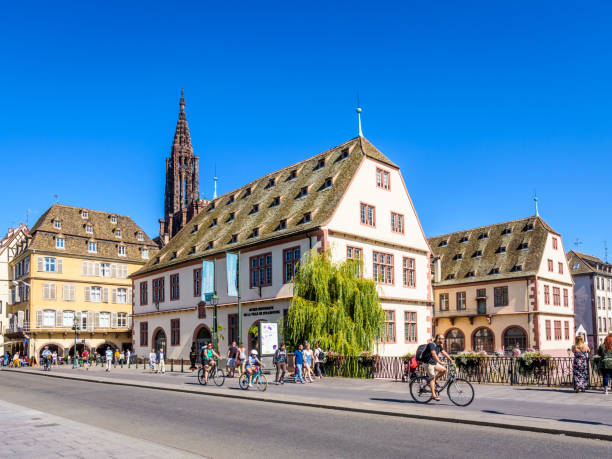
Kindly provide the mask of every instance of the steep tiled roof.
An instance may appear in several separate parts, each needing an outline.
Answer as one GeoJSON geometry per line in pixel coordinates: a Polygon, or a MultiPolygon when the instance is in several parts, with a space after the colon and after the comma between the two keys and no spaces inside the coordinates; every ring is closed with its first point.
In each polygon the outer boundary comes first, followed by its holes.
{"type": "Polygon", "coordinates": [[[612,268],[612,264],[605,262],[598,257],[586,254],[573,250],[567,253],[567,259],[572,275],[586,274],[595,273],[595,272],[603,274],[611,274],[612,268]],[[578,264],[578,268],[574,269],[575,264],[578,264]]]}
{"type": "Polygon", "coordinates": [[[441,280],[434,285],[448,285],[526,276],[536,274],[540,265],[547,238],[548,231],[556,234],[540,217],[530,217],[522,219],[490,225],[429,238],[429,242],[435,256],[441,258],[441,280]],[[516,270],[520,266],[521,271],[516,270]]]}
{"type": "Polygon", "coordinates": [[[212,201],[204,210],[190,221],[158,254],[159,260],[152,260],[136,274],[140,274],[185,261],[228,251],[234,251],[244,247],[309,231],[320,227],[331,217],[365,155],[392,166],[397,167],[365,139],[359,137],[293,165],[266,175],[238,189],[225,194],[212,201]]]}
{"type": "Polygon", "coordinates": [[[41,216],[32,228],[30,232],[32,239],[28,249],[42,251],[76,255],[91,256],[88,252],[88,242],[93,241],[97,242],[97,250],[96,257],[113,258],[118,260],[142,262],[141,253],[141,248],[148,248],[151,257],[155,255],[157,248],[155,244],[137,224],[128,216],[59,204],[54,204],[41,216]],[[55,244],[56,237],[63,237],[65,241],[65,249],[56,249],[55,244]],[[127,257],[119,257],[117,248],[119,244],[126,245],[127,257]],[[92,226],[92,233],[87,233],[87,225],[92,226]],[[116,237],[115,232],[120,229],[121,237],[116,237]],[[55,226],[55,221],[59,221],[60,229],[55,226]],[[142,241],[138,240],[139,232],[142,236],[142,241]]]}

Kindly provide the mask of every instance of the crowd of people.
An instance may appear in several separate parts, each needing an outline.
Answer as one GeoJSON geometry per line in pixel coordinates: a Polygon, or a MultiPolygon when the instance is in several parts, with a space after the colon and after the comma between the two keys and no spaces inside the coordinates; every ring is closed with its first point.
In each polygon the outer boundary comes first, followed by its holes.
{"type": "MultiPolygon", "coordinates": [[[[129,350],[121,350],[117,349],[113,350],[108,345],[101,355],[99,352],[91,352],[85,347],[82,352],[77,351],[75,357],[78,363],[78,366],[87,369],[95,365],[99,365],[106,366],[107,371],[110,371],[111,364],[118,365],[126,365],[133,361],[134,354],[129,350]]],[[[35,356],[28,357],[17,352],[12,356],[6,351],[0,361],[0,365],[14,367],[35,367],[40,365],[35,356]]],[[[49,358],[51,366],[58,366],[62,364],[73,364],[73,357],[69,355],[58,356],[57,351],[50,351],[46,345],[41,352],[45,352],[45,357],[49,358]]]]}

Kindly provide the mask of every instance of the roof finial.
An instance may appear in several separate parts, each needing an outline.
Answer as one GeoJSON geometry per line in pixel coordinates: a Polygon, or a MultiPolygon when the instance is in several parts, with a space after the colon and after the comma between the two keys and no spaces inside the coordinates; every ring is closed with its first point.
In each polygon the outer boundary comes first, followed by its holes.
{"type": "Polygon", "coordinates": [[[360,103],[359,92],[357,92],[357,105],[356,112],[358,116],[358,135],[359,137],[363,137],[361,121],[361,114],[362,110],[360,106],[360,103]]]}
{"type": "Polygon", "coordinates": [[[533,198],[535,205],[535,216],[538,217],[539,217],[538,202],[538,198],[536,193],[534,191],[534,198],[533,198]]]}
{"type": "Polygon", "coordinates": [[[213,199],[216,199],[217,197],[217,184],[218,178],[216,172],[216,163],[215,165],[215,172],[213,180],[214,180],[214,188],[213,199]]]}
{"type": "Polygon", "coordinates": [[[180,103],[181,109],[184,109],[185,104],[184,95],[184,91],[182,87],[181,90],[181,94],[180,103]]]}

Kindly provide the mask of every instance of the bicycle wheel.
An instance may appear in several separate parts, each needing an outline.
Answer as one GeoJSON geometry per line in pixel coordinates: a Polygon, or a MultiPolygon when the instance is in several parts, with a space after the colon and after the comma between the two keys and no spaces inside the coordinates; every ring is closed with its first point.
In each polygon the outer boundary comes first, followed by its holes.
{"type": "Polygon", "coordinates": [[[266,377],[262,374],[261,374],[257,376],[256,386],[259,391],[264,391],[268,388],[268,383],[266,377]]]}
{"type": "Polygon", "coordinates": [[[460,406],[466,406],[473,402],[474,396],[474,391],[473,387],[470,382],[462,378],[457,378],[448,385],[447,391],[449,398],[455,405],[460,406]]]}
{"type": "Polygon", "coordinates": [[[206,382],[204,376],[204,370],[203,368],[199,368],[197,376],[199,384],[204,385],[206,385],[206,382]]]}
{"type": "Polygon", "coordinates": [[[412,380],[410,384],[410,392],[412,397],[415,402],[420,403],[428,403],[432,398],[431,389],[429,385],[429,379],[425,376],[421,376],[412,380]]]}
{"type": "Polygon", "coordinates": [[[240,376],[239,380],[239,384],[240,388],[244,390],[248,390],[249,386],[248,374],[244,373],[240,376]]]}
{"type": "Polygon", "coordinates": [[[213,374],[213,381],[216,386],[221,386],[223,385],[225,380],[225,375],[222,369],[216,369],[216,370],[213,374]]]}

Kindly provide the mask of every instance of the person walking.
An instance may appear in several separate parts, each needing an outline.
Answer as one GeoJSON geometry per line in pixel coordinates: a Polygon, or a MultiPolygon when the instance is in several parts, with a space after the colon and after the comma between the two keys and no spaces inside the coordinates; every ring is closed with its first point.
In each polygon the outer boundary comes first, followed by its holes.
{"type": "Polygon", "coordinates": [[[321,348],[319,343],[317,343],[314,353],[314,372],[318,379],[321,379],[322,375],[322,365],[325,357],[325,353],[324,352],[321,348]]]}
{"type": "Polygon", "coordinates": [[[156,353],[154,348],[152,348],[150,353],[149,356],[149,363],[150,373],[154,373],[153,372],[156,368],[156,364],[157,358],[156,353]]]}
{"type": "Polygon", "coordinates": [[[574,355],[573,364],[573,384],[575,392],[577,393],[581,391],[585,392],[589,384],[589,354],[590,350],[587,344],[586,346],[583,336],[577,336],[575,339],[575,345],[571,347],[574,355]]]}
{"type": "Polygon", "coordinates": [[[105,352],[106,366],[105,372],[109,372],[110,370],[113,357],[113,352],[110,347],[111,346],[107,346],[107,348],[105,352]]]}
{"type": "Polygon", "coordinates": [[[312,384],[313,380],[312,376],[313,370],[312,372],[313,364],[313,351],[312,351],[309,343],[307,343],[303,352],[304,358],[304,379],[312,384]]]}
{"type": "Polygon", "coordinates": [[[228,350],[227,359],[228,377],[233,378],[235,372],[236,360],[238,352],[238,349],[235,341],[232,341],[231,345],[228,350]]]}
{"type": "Polygon", "coordinates": [[[129,369],[131,366],[131,353],[130,349],[127,349],[125,352],[125,353],[126,362],[129,369]]]}
{"type": "Polygon", "coordinates": [[[89,351],[86,349],[84,349],[82,353],[83,363],[83,365],[87,371],[89,368],[89,351]]]}
{"type": "Polygon", "coordinates": [[[160,348],[156,355],[156,363],[157,367],[156,368],[156,373],[162,372],[160,373],[165,374],[165,357],[163,348],[160,348]]]}
{"type": "Polygon", "coordinates": [[[287,362],[288,358],[285,344],[283,342],[275,353],[273,359],[273,363],[276,367],[276,371],[275,384],[284,384],[284,378],[287,371],[287,362]]]}
{"type": "Polygon", "coordinates": [[[120,361],[120,354],[118,349],[116,349],[114,353],[114,362],[115,368],[120,361]]]}
{"type": "Polygon", "coordinates": [[[119,364],[122,365],[125,363],[125,353],[123,350],[120,352],[119,359],[119,364]]]}
{"type": "Polygon", "coordinates": [[[52,363],[54,366],[58,366],[58,355],[56,351],[53,351],[52,356],[53,361],[52,363]]]}
{"type": "Polygon", "coordinates": [[[612,377],[612,332],[610,332],[601,345],[598,350],[598,354],[600,358],[599,367],[601,373],[603,377],[603,383],[604,395],[608,395],[610,388],[610,381],[612,377]]]}
{"type": "Polygon", "coordinates": [[[196,364],[197,356],[196,343],[192,341],[192,344],[190,352],[190,369],[192,372],[196,370],[196,364]]]}
{"type": "Polygon", "coordinates": [[[243,343],[240,343],[238,354],[238,359],[239,361],[237,362],[239,370],[239,376],[240,376],[245,373],[245,367],[246,363],[247,355],[245,347],[243,343]]]}
{"type": "Polygon", "coordinates": [[[297,383],[299,377],[300,382],[304,385],[304,379],[302,374],[304,361],[303,346],[302,344],[299,344],[298,349],[295,350],[293,355],[294,359],[295,375],[295,382],[297,383]]]}

